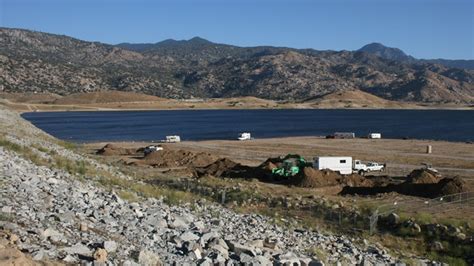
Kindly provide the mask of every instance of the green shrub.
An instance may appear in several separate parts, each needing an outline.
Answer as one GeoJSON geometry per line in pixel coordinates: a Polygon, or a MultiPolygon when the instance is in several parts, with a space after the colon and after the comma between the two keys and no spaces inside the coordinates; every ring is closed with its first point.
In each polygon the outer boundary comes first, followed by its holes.
{"type": "Polygon", "coordinates": [[[5,149],[10,150],[16,152],[20,152],[25,148],[22,146],[4,139],[0,139],[0,146],[4,147],[5,149]]]}
{"type": "Polygon", "coordinates": [[[64,141],[60,140],[62,141],[58,141],[58,144],[63,147],[69,150],[73,150],[77,149],[78,145],[75,143],[64,141]]]}

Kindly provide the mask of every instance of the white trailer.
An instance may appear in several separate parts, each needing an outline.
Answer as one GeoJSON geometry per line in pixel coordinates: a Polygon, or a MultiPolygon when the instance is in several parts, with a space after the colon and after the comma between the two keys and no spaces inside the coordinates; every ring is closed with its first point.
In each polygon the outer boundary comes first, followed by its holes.
{"type": "Polygon", "coordinates": [[[369,139],[381,139],[381,133],[369,133],[368,136],[369,139]]]}
{"type": "Polygon", "coordinates": [[[339,139],[351,139],[355,138],[355,133],[351,132],[335,132],[334,134],[334,138],[339,139]]]}
{"type": "Polygon", "coordinates": [[[169,135],[171,136],[166,136],[166,142],[173,143],[179,142],[181,141],[180,136],[176,135],[169,135]]]}
{"type": "Polygon", "coordinates": [[[352,162],[352,157],[327,156],[323,157],[315,157],[313,164],[313,168],[320,170],[327,169],[338,172],[341,174],[351,174],[353,170],[352,167],[353,167],[352,162]]]}
{"type": "Polygon", "coordinates": [[[251,134],[248,132],[242,132],[244,133],[240,133],[238,139],[238,140],[243,141],[247,140],[251,140],[251,134]]]}

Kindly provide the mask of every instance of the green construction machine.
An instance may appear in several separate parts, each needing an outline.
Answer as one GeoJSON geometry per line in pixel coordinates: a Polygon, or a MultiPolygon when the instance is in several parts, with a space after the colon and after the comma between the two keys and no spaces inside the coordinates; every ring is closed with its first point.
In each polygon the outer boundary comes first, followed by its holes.
{"type": "Polygon", "coordinates": [[[308,165],[305,159],[301,156],[297,154],[289,154],[282,158],[281,157],[281,162],[277,164],[277,167],[273,168],[272,171],[273,176],[282,177],[291,177],[297,175],[304,167],[308,165]]]}

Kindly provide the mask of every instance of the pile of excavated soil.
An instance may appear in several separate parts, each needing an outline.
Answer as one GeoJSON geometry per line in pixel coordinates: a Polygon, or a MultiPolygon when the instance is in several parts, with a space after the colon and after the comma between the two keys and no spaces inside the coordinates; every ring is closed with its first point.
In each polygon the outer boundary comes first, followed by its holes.
{"type": "Polygon", "coordinates": [[[131,155],[136,154],[137,150],[130,148],[123,148],[114,144],[107,144],[102,148],[97,151],[96,154],[101,155],[108,156],[112,156],[131,155]]]}
{"type": "Polygon", "coordinates": [[[431,198],[441,197],[446,195],[459,193],[468,191],[465,181],[458,177],[453,178],[442,178],[439,182],[433,183],[413,183],[405,182],[399,185],[391,186],[391,190],[397,192],[401,194],[424,197],[431,198]]]}
{"type": "Polygon", "coordinates": [[[337,173],[332,171],[326,170],[317,170],[311,167],[305,167],[300,173],[295,176],[290,178],[290,184],[301,187],[312,188],[337,185],[339,181],[338,181],[342,176],[337,173]]]}
{"type": "Polygon", "coordinates": [[[199,177],[203,176],[224,177],[224,174],[239,165],[235,162],[227,158],[222,158],[204,167],[195,170],[198,176],[199,177]]]}
{"type": "Polygon", "coordinates": [[[200,153],[194,153],[189,151],[181,150],[164,150],[158,151],[147,154],[143,159],[135,162],[135,164],[143,165],[147,165],[160,168],[188,167],[203,167],[213,163],[217,158],[208,153],[198,152],[200,153]]]}
{"type": "Polygon", "coordinates": [[[204,167],[198,168],[195,169],[195,176],[199,178],[205,176],[219,177],[236,178],[254,178],[262,180],[268,175],[271,174],[271,171],[266,171],[258,167],[253,167],[242,165],[231,160],[227,158],[222,158],[204,167]]]}
{"type": "Polygon", "coordinates": [[[439,173],[432,171],[428,169],[415,169],[409,174],[407,178],[407,182],[414,184],[431,184],[438,183],[442,178],[442,177],[439,173]]]}
{"type": "Polygon", "coordinates": [[[465,192],[469,191],[466,183],[462,178],[458,177],[453,177],[455,178],[445,178],[438,182],[438,189],[439,193],[438,194],[439,196],[453,194],[465,192]]]}
{"type": "Polygon", "coordinates": [[[432,171],[424,169],[416,169],[408,177],[406,181],[400,184],[390,184],[382,186],[376,185],[371,186],[363,185],[348,186],[344,187],[340,194],[344,195],[348,194],[369,195],[373,195],[381,193],[388,193],[395,192],[401,194],[420,197],[434,198],[451,194],[466,192],[469,190],[465,181],[459,177],[451,178],[442,178],[442,176],[432,171]]]}
{"type": "Polygon", "coordinates": [[[365,177],[356,174],[348,175],[342,175],[336,172],[329,170],[318,170],[311,167],[305,167],[299,174],[294,177],[290,179],[292,185],[309,188],[316,188],[329,186],[344,185],[351,186],[369,187],[373,186],[373,182],[365,177]]]}

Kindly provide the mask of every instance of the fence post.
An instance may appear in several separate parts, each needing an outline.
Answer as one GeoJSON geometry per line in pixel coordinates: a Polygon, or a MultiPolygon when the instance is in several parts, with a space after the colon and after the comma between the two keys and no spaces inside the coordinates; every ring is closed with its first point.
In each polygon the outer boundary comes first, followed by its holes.
{"type": "Polygon", "coordinates": [[[221,196],[221,204],[224,205],[225,203],[226,196],[226,192],[227,191],[223,190],[221,196]]]}
{"type": "Polygon", "coordinates": [[[376,209],[370,218],[369,225],[369,232],[371,235],[375,232],[378,218],[378,209],[376,209]]]}

